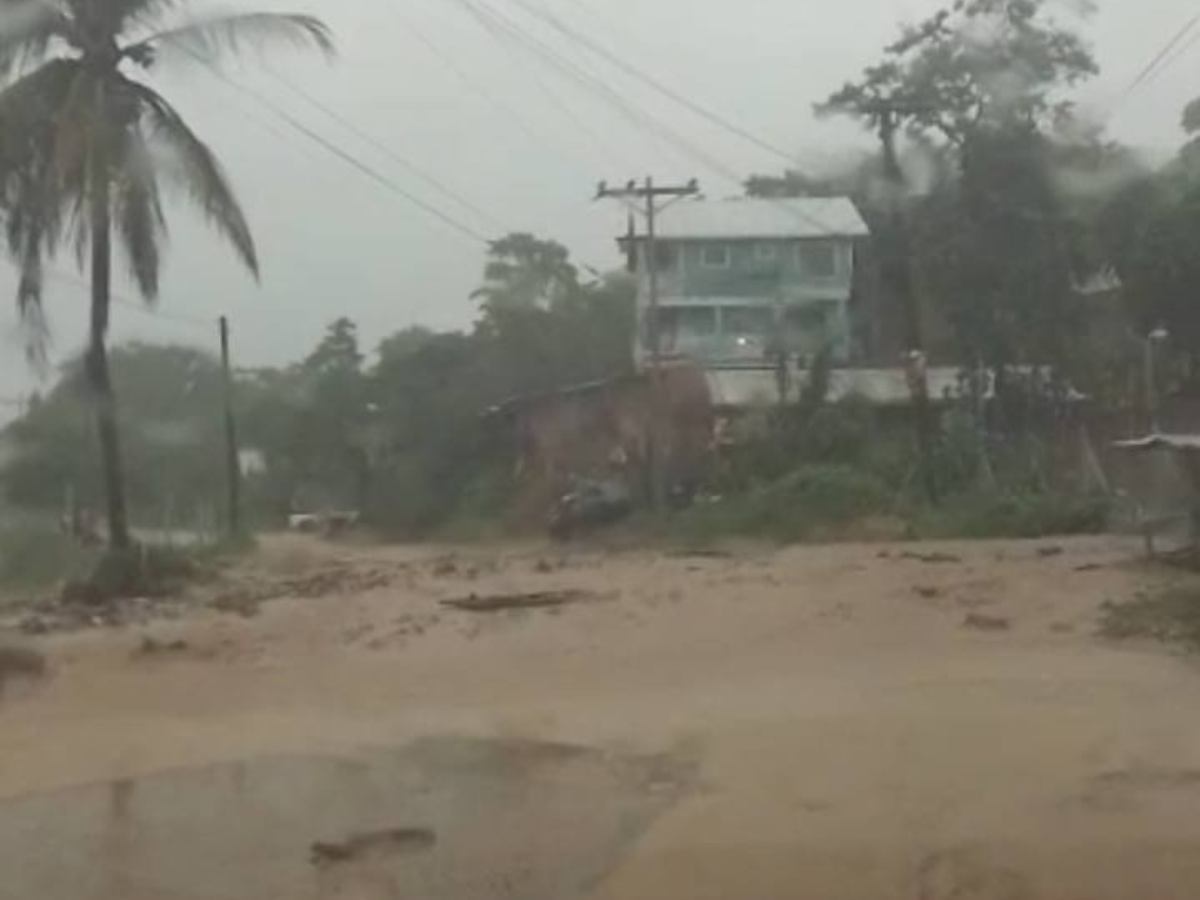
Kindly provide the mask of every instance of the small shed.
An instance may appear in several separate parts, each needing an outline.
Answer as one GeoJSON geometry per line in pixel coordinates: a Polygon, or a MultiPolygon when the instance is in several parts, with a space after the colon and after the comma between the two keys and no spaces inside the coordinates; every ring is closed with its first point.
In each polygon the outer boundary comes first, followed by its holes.
{"type": "Polygon", "coordinates": [[[1156,556],[1156,537],[1171,527],[1182,524],[1187,532],[1189,549],[1194,549],[1200,536],[1200,434],[1168,434],[1154,433],[1141,438],[1114,441],[1114,447],[1119,450],[1149,457],[1169,453],[1186,486],[1186,495],[1176,510],[1148,510],[1144,504],[1138,503],[1138,523],[1145,538],[1148,555],[1156,556]]]}

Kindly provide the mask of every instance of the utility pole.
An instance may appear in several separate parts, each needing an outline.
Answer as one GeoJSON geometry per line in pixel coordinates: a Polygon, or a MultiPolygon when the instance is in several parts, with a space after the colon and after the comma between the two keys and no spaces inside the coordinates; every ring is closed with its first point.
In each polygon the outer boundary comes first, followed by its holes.
{"type": "MultiPolygon", "coordinates": [[[[656,186],[648,175],[641,186],[631,179],[624,188],[609,188],[604,181],[599,184],[595,199],[615,199],[638,202],[638,212],[644,215],[646,222],[646,236],[641,257],[648,276],[648,315],[646,323],[651,378],[650,407],[647,436],[652,506],[659,511],[665,507],[666,493],[662,431],[664,406],[661,349],[661,326],[659,310],[659,291],[657,241],[657,215],[671,203],[685,197],[698,195],[699,191],[698,181],[694,178],[684,186],[656,186]],[[665,198],[666,202],[660,205],[660,198],[665,198]]],[[[631,227],[630,239],[636,238],[631,227]]]]}
{"type": "Polygon", "coordinates": [[[230,536],[236,536],[240,531],[240,482],[241,478],[235,419],[233,409],[233,383],[230,363],[228,319],[223,314],[219,319],[219,329],[223,378],[223,394],[225,429],[226,459],[228,486],[228,528],[230,536]]]}
{"type": "Polygon", "coordinates": [[[926,359],[920,308],[914,287],[911,256],[911,244],[903,206],[903,196],[907,183],[896,152],[895,139],[901,115],[908,110],[893,102],[879,100],[871,110],[878,123],[878,132],[883,148],[884,173],[888,184],[888,244],[883,263],[883,276],[892,294],[899,300],[904,316],[906,348],[905,364],[913,407],[914,421],[924,484],[929,501],[936,504],[939,500],[934,457],[936,424],[929,395],[926,359]]]}

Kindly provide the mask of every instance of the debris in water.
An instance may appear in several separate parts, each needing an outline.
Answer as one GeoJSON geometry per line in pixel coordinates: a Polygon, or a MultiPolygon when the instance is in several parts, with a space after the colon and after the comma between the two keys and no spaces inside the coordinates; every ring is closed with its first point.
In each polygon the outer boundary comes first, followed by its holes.
{"type": "Polygon", "coordinates": [[[178,639],[167,642],[163,642],[147,636],[143,638],[139,646],[135,651],[135,655],[142,656],[157,656],[161,655],[183,653],[189,650],[190,646],[186,640],[178,639]]]}
{"type": "Polygon", "coordinates": [[[899,555],[899,559],[916,561],[928,564],[946,564],[959,563],[962,561],[960,557],[952,554],[939,552],[921,553],[911,551],[907,551],[899,555]]]}
{"type": "Polygon", "coordinates": [[[731,552],[726,550],[701,548],[687,548],[679,550],[672,551],[667,554],[668,558],[689,559],[732,559],[735,555],[731,552]]]}
{"type": "Polygon", "coordinates": [[[244,618],[253,618],[259,613],[260,599],[246,592],[236,590],[217,596],[211,603],[212,607],[218,611],[236,614],[244,618]]]}
{"type": "Polygon", "coordinates": [[[310,861],[315,867],[355,861],[363,856],[380,853],[412,853],[430,849],[437,844],[436,832],[427,828],[398,828],[353,835],[341,842],[314,842],[310,848],[310,861]]]}
{"type": "Polygon", "coordinates": [[[30,648],[7,645],[0,647],[0,695],[9,680],[20,679],[30,680],[42,677],[47,673],[47,663],[45,657],[39,652],[30,648]]]}
{"type": "Polygon", "coordinates": [[[458,574],[458,568],[454,557],[447,557],[435,562],[432,568],[432,575],[440,577],[444,577],[458,574]]]}
{"type": "Polygon", "coordinates": [[[594,593],[580,590],[562,590],[480,596],[472,594],[467,597],[440,601],[440,605],[470,612],[485,613],[516,609],[531,609],[557,607],[594,598],[594,593]]]}
{"type": "Polygon", "coordinates": [[[1011,627],[1011,623],[1009,619],[998,617],[994,617],[973,613],[967,616],[963,623],[964,627],[985,631],[1008,631],[1011,627]]]}

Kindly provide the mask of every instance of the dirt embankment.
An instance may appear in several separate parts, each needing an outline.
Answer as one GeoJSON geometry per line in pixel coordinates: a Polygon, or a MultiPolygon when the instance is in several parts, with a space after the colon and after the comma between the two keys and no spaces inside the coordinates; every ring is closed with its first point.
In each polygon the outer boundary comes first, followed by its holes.
{"type": "Polygon", "coordinates": [[[50,634],[36,640],[49,665],[0,702],[0,861],[14,876],[0,887],[0,900],[17,896],[127,898],[199,895],[249,899],[283,888],[300,897],[561,898],[1024,900],[1191,899],[1200,880],[1200,728],[1188,714],[1200,689],[1192,663],[1157,646],[1114,644],[1095,634],[1102,607],[1176,578],[1127,564],[1132,548],[1104,541],[814,548],[689,554],[560,552],[534,547],[461,551],[347,549],[290,539],[272,543],[169,621],[50,634]]]}

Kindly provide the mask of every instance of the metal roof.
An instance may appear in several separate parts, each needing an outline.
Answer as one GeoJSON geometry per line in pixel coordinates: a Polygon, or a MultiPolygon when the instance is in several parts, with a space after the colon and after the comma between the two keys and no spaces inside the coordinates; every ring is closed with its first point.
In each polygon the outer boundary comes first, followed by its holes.
{"type": "Polygon", "coordinates": [[[793,239],[831,237],[866,237],[869,233],[867,225],[849,198],[806,198],[784,199],[734,198],[723,200],[681,201],[663,210],[658,219],[657,232],[659,237],[670,240],[733,239],[793,239]]]}
{"type": "MultiPolygon", "coordinates": [[[[902,406],[911,403],[911,394],[905,370],[898,368],[884,369],[836,369],[830,373],[827,402],[835,402],[852,397],[860,397],[873,405],[886,406],[902,406]]],[[[778,402],[778,388],[775,371],[767,368],[748,369],[709,369],[704,372],[714,405],[727,408],[753,407],[778,402]]],[[[937,367],[926,370],[930,397],[935,402],[943,402],[961,395],[960,369],[948,367],[937,367]]],[[[806,374],[794,380],[792,401],[807,379],[806,374]]]]}
{"type": "Polygon", "coordinates": [[[1114,442],[1115,448],[1132,451],[1147,451],[1165,449],[1190,452],[1200,451],[1200,435],[1194,434],[1154,434],[1140,439],[1118,441],[1114,442]]]}

